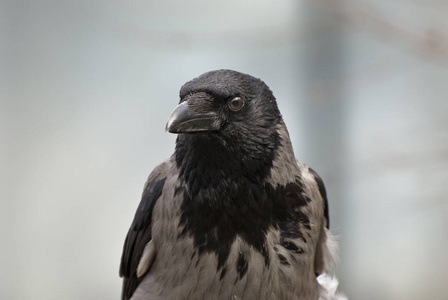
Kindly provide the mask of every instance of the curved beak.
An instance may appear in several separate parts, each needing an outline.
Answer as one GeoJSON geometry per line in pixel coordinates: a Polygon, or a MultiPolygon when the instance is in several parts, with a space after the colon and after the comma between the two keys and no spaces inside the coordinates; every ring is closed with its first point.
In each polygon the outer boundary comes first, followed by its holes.
{"type": "Polygon", "coordinates": [[[203,112],[197,112],[192,110],[188,105],[188,101],[184,101],[176,107],[170,116],[166,125],[166,131],[172,133],[190,133],[208,131],[216,131],[220,130],[221,122],[216,112],[211,111],[203,112]]]}

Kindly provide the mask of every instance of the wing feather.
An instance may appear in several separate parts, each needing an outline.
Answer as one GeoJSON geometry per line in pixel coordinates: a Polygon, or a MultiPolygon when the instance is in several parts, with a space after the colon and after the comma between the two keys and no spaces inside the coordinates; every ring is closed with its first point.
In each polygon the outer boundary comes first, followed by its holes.
{"type": "MultiPolygon", "coordinates": [[[[124,277],[122,295],[122,300],[130,299],[142,279],[141,268],[137,277],[137,270],[145,248],[151,240],[151,217],[154,206],[162,194],[166,178],[166,162],[153,169],[154,171],[150,175],[144,188],[141,201],[138,207],[131,225],[125,240],[119,273],[121,277],[124,277]]],[[[145,269],[149,269],[149,264],[145,269]]]]}
{"type": "Polygon", "coordinates": [[[325,220],[320,233],[318,242],[316,250],[314,266],[315,270],[316,276],[328,272],[332,268],[336,266],[338,262],[338,252],[337,243],[334,237],[329,230],[329,216],[328,201],[325,187],[323,181],[317,173],[313,169],[309,168],[310,173],[312,174],[316,182],[323,201],[324,216],[325,220]]]}
{"type": "Polygon", "coordinates": [[[317,184],[324,203],[324,216],[326,220],[326,227],[329,228],[329,212],[327,195],[326,191],[325,186],[322,179],[321,178],[313,169],[309,168],[310,173],[312,174],[317,184]]]}

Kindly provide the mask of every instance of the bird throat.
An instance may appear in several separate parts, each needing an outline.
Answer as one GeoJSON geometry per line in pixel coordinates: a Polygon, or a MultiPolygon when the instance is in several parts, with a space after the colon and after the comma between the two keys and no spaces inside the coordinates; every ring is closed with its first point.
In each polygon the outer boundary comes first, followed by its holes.
{"type": "Polygon", "coordinates": [[[265,145],[248,140],[244,141],[226,140],[218,135],[212,133],[180,134],[176,143],[175,159],[180,172],[180,176],[184,182],[188,193],[195,201],[205,202],[219,210],[221,205],[225,205],[230,200],[236,201],[242,190],[249,182],[261,186],[270,173],[275,153],[278,144],[276,137],[269,138],[273,142],[265,142],[265,145]]]}

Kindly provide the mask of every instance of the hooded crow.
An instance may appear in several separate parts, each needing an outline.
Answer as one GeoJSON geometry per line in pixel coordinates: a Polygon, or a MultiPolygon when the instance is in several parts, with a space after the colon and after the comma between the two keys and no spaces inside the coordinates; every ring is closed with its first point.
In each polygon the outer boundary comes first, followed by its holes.
{"type": "Polygon", "coordinates": [[[336,243],[329,231],[328,204],[324,185],[318,174],[295,158],[287,130],[272,92],[264,82],[249,75],[229,70],[219,70],[206,73],[186,83],[180,90],[180,102],[167,121],[166,131],[178,134],[174,154],[154,169],[148,179],[139,205],[125,241],[119,274],[123,279],[122,299],[143,300],[174,299],[303,299],[307,300],[346,299],[335,293],[337,281],[324,273],[337,264],[336,243]]]}

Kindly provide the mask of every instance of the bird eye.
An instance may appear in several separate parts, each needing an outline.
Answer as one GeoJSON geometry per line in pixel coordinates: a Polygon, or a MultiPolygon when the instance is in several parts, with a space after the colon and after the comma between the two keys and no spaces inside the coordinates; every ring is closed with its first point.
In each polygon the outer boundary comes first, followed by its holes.
{"type": "Polygon", "coordinates": [[[228,104],[229,108],[234,111],[237,111],[241,109],[244,105],[244,100],[240,97],[236,97],[232,99],[228,102],[228,104]]]}

